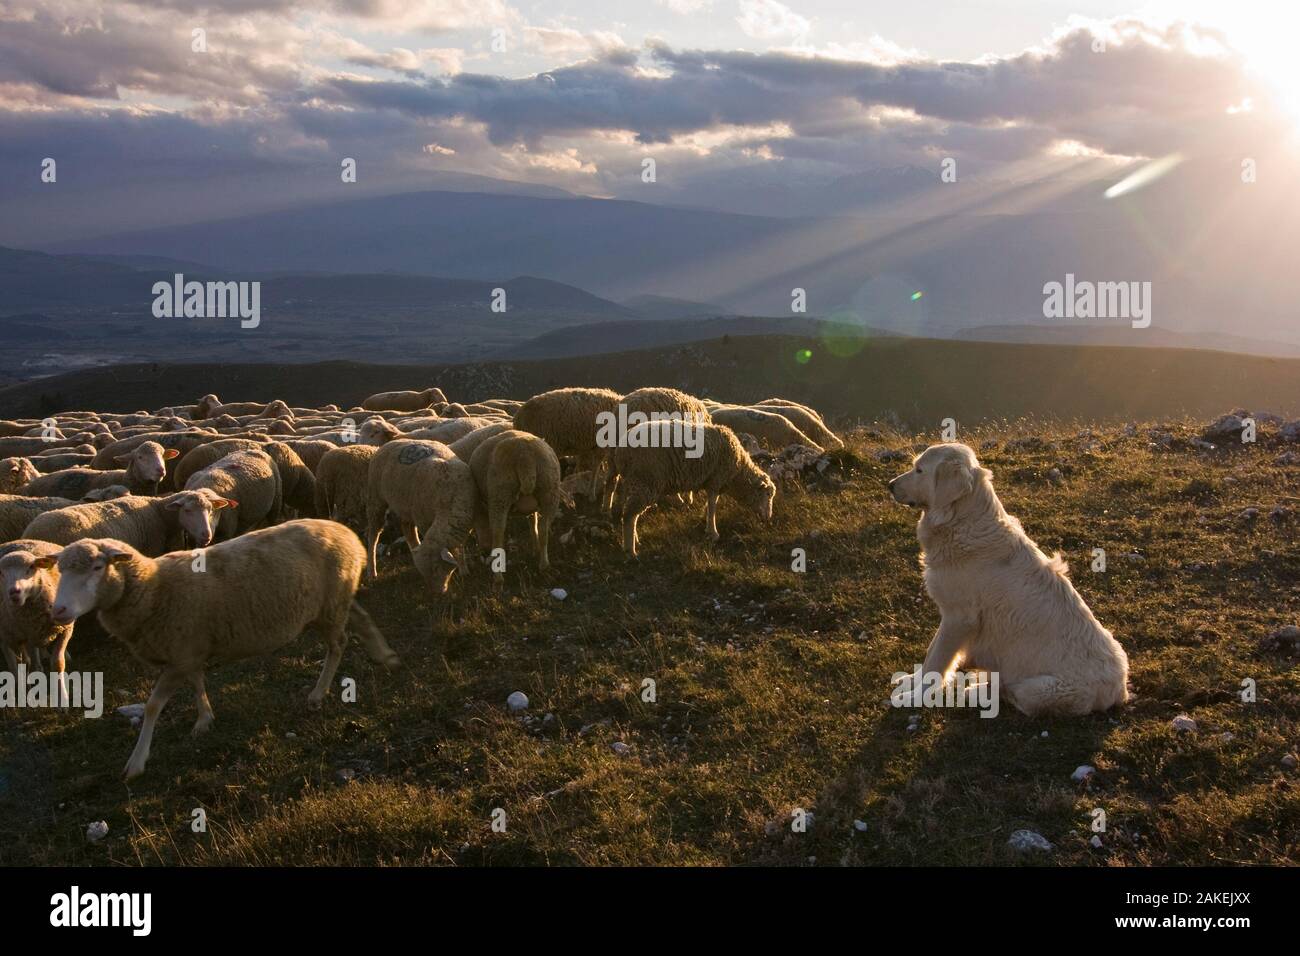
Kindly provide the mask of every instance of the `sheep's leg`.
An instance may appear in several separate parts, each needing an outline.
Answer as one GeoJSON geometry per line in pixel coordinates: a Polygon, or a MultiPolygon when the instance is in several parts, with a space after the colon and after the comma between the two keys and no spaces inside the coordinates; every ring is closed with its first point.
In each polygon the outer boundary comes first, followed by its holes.
{"type": "Polygon", "coordinates": [[[3,644],[3,651],[6,664],[10,672],[17,676],[19,662],[15,653],[8,643],[3,644]]]}
{"type": "Polygon", "coordinates": [[[706,525],[709,537],[714,541],[718,540],[720,536],[716,524],[716,515],[719,493],[714,491],[707,491],[706,519],[706,525]]]}
{"type": "Polygon", "coordinates": [[[209,730],[214,719],[214,714],[205,687],[205,674],[200,670],[190,675],[189,679],[194,689],[196,705],[199,712],[199,716],[192,730],[192,735],[197,736],[209,730]]]}
{"type": "Polygon", "coordinates": [[[371,582],[377,580],[377,560],[378,542],[384,526],[384,522],[387,514],[387,506],[381,501],[372,501],[367,502],[366,513],[366,543],[369,554],[368,575],[371,582]]]}
{"type": "Polygon", "coordinates": [[[70,699],[68,694],[66,672],[67,647],[73,632],[73,625],[69,625],[65,628],[62,628],[55,640],[52,652],[52,663],[56,667],[61,705],[66,706],[70,699]]]}
{"type": "Polygon", "coordinates": [[[607,513],[612,512],[615,497],[620,485],[620,476],[614,472],[611,464],[611,472],[604,488],[600,503],[600,510],[607,513]]]}
{"type": "Polygon", "coordinates": [[[346,640],[345,622],[340,622],[336,624],[332,623],[324,627],[327,644],[327,653],[318,682],[308,698],[309,708],[320,709],[326,691],[332,682],[341,660],[346,640]]]}
{"type": "Polygon", "coordinates": [[[185,680],[183,673],[177,670],[167,669],[160,675],[145,706],[145,715],[138,739],[124,771],[125,779],[130,780],[142,774],[150,754],[151,741],[156,723],[161,712],[171,697],[185,680]]]}
{"type": "MultiPolygon", "coordinates": [[[[489,518],[493,553],[499,549],[504,553],[506,534],[506,530],[509,512],[509,502],[501,501],[489,501],[489,518]]],[[[503,581],[504,575],[498,572],[494,574],[494,582],[499,586],[503,581]]]]}
{"type": "Polygon", "coordinates": [[[402,534],[408,545],[409,550],[413,553],[420,545],[420,536],[417,527],[413,521],[401,521],[401,526],[402,534]]]}
{"type": "Polygon", "coordinates": [[[546,571],[550,568],[548,548],[550,528],[558,509],[558,503],[548,502],[542,503],[542,507],[534,516],[534,529],[537,546],[538,571],[546,571]]]}

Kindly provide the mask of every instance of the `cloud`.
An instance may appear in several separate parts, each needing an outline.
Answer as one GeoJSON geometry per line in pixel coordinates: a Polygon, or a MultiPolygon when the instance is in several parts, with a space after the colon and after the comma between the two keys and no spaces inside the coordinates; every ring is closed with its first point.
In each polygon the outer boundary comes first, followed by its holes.
{"type": "Polygon", "coordinates": [[[740,16],[735,19],[742,31],[748,36],[762,40],[797,39],[807,34],[811,28],[811,22],[776,0],[739,0],[740,16]]]}

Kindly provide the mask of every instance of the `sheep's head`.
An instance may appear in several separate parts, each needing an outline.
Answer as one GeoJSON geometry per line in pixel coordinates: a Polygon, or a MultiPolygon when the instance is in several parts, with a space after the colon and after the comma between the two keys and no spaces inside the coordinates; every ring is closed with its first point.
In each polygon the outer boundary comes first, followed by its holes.
{"type": "Polygon", "coordinates": [[[96,502],[112,500],[130,495],[132,491],[125,485],[111,485],[101,488],[93,489],[80,498],[82,502],[96,502]]]}
{"type": "Polygon", "coordinates": [[[137,490],[155,491],[166,473],[166,461],[177,458],[180,453],[175,449],[164,449],[162,445],[155,441],[145,441],[128,454],[116,456],[116,462],[126,469],[129,486],[137,490]]]}
{"type": "Polygon", "coordinates": [[[202,419],[208,417],[212,410],[222,405],[221,401],[215,394],[209,393],[201,398],[196,404],[194,415],[194,419],[202,419]]]}
{"type": "Polygon", "coordinates": [[[423,579],[436,596],[441,596],[447,593],[453,572],[459,570],[463,576],[467,573],[463,558],[434,539],[433,535],[427,535],[413,554],[413,563],[423,579]]]}
{"type": "Polygon", "coordinates": [[[774,481],[755,465],[742,470],[726,489],[729,495],[743,505],[755,511],[765,520],[771,520],[776,489],[774,481]]]}
{"type": "Polygon", "coordinates": [[[47,575],[57,575],[53,570],[37,565],[38,556],[29,552],[20,550],[11,552],[0,558],[0,587],[7,601],[14,607],[21,607],[35,594],[40,591],[48,579],[47,575]]]}
{"type": "Polygon", "coordinates": [[[141,556],[129,544],[113,539],[83,539],[69,545],[57,554],[34,559],[33,566],[40,569],[58,568],[59,579],[50,616],[56,624],[66,625],[95,609],[110,609],[120,600],[125,586],[123,567],[141,556]]]}
{"type": "Polygon", "coordinates": [[[164,508],[175,513],[182,530],[189,534],[198,547],[207,547],[213,540],[217,523],[216,512],[226,508],[238,507],[238,501],[223,498],[210,489],[200,488],[176,493],[164,499],[164,508]]]}
{"type": "Polygon", "coordinates": [[[18,457],[0,459],[0,493],[11,494],[30,481],[39,477],[40,473],[33,463],[26,458],[18,457]]]}
{"type": "Polygon", "coordinates": [[[400,430],[387,421],[377,417],[373,417],[363,422],[358,430],[358,437],[361,443],[365,445],[379,446],[402,436],[400,430]]]}

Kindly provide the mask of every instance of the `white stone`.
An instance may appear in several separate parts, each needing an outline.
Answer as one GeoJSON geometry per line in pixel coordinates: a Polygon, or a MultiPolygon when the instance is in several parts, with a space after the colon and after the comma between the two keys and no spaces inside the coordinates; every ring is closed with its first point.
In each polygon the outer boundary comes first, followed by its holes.
{"type": "Polygon", "coordinates": [[[1095,772],[1095,768],[1089,765],[1079,765],[1071,776],[1071,780],[1075,782],[1081,782],[1091,777],[1095,772]]]}
{"type": "Polygon", "coordinates": [[[86,837],[91,842],[98,842],[107,836],[109,829],[107,822],[103,821],[96,821],[89,824],[86,829],[86,837]]]}
{"type": "Polygon", "coordinates": [[[1041,835],[1034,831],[1025,829],[1020,829],[1013,832],[1008,841],[1008,845],[1013,849],[1019,852],[1038,851],[1048,852],[1052,849],[1052,844],[1041,835]]]}
{"type": "Polygon", "coordinates": [[[1171,725],[1174,730],[1182,732],[1195,732],[1197,729],[1197,724],[1195,720],[1189,716],[1184,714],[1180,714],[1172,719],[1171,725]]]}
{"type": "Polygon", "coordinates": [[[507,699],[507,705],[511,711],[517,712],[522,711],[527,709],[529,705],[529,700],[526,694],[520,691],[517,691],[510,694],[507,699]]]}
{"type": "Polygon", "coordinates": [[[567,598],[568,594],[566,590],[562,588],[555,588],[550,591],[550,595],[554,598],[561,601],[565,600],[567,598]]]}

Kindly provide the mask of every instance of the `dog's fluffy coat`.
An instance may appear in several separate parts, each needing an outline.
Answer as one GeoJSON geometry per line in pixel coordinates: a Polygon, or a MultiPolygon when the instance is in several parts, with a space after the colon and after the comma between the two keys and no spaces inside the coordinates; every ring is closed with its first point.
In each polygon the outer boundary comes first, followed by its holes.
{"type": "Polygon", "coordinates": [[[991,478],[968,446],[953,443],[932,446],[914,460],[914,469],[890,482],[890,490],[897,501],[925,509],[918,526],[926,589],[941,611],[941,625],[927,652],[922,672],[947,674],[958,665],[999,672],[1002,693],[1026,715],[1055,714],[1080,715],[1126,702],[1128,663],[1124,649],[1098,621],[1070,582],[1067,567],[1059,554],[1049,559],[1025,534],[1019,521],[1006,513],[994,491],[991,478]]]}

